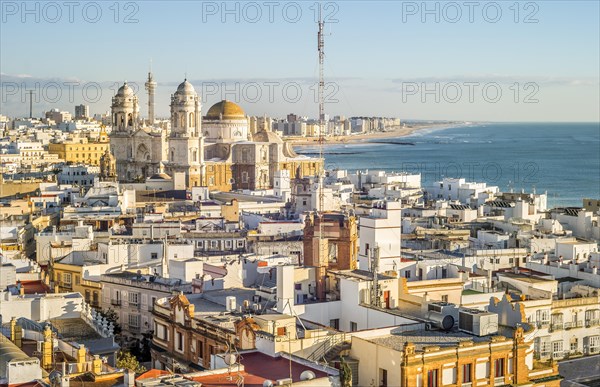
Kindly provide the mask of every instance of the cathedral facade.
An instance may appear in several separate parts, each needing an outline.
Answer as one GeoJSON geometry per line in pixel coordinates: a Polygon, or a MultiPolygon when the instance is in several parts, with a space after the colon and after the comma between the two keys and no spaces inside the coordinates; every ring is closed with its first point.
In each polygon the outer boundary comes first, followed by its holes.
{"type": "Polygon", "coordinates": [[[178,172],[185,173],[187,187],[203,186],[213,190],[226,191],[242,189],[256,190],[273,188],[276,173],[286,169],[292,179],[318,175],[322,167],[322,160],[296,154],[290,144],[284,141],[265,124],[253,133],[249,129],[249,119],[242,108],[231,101],[223,100],[212,106],[203,118],[200,99],[191,83],[185,79],[171,97],[170,112],[170,132],[141,126],[139,116],[138,99],[126,83],[113,99],[112,111],[113,121],[113,131],[111,135],[111,150],[115,156],[117,177],[122,181],[140,180],[162,172],[171,175],[178,172]]]}
{"type": "Polygon", "coordinates": [[[113,97],[111,109],[112,117],[112,131],[110,135],[110,149],[116,161],[116,173],[120,181],[125,181],[129,182],[140,181],[161,171],[161,165],[164,158],[164,146],[166,139],[164,131],[153,128],[143,127],[139,118],[139,111],[138,98],[131,87],[126,83],[118,89],[117,94],[113,97]]]}

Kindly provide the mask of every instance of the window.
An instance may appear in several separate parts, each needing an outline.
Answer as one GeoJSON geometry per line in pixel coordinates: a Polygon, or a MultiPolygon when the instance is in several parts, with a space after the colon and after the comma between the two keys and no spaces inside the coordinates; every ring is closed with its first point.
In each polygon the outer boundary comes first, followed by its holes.
{"type": "Polygon", "coordinates": [[[368,256],[369,254],[370,245],[367,242],[365,245],[365,252],[364,254],[368,256]]]}
{"type": "Polygon", "coordinates": [[[133,328],[139,328],[140,324],[140,316],[138,315],[134,315],[130,314],[128,317],[128,322],[130,327],[133,328]]]}
{"type": "Polygon", "coordinates": [[[495,365],[495,378],[502,377],[505,375],[505,359],[501,358],[500,359],[496,359],[495,362],[494,367],[495,365]]]}
{"type": "Polygon", "coordinates": [[[176,349],[181,352],[183,352],[184,347],[183,344],[183,336],[180,332],[176,332],[176,349]]]}
{"type": "Polygon", "coordinates": [[[90,298],[91,294],[90,290],[85,290],[85,299],[86,303],[90,303],[90,298]]]}
{"type": "Polygon", "coordinates": [[[80,285],[80,277],[77,275],[75,275],[75,285],[80,285]]]}
{"type": "Polygon", "coordinates": [[[277,330],[277,336],[285,336],[287,334],[286,329],[286,327],[278,327],[277,330]]]}
{"type": "Polygon", "coordinates": [[[432,369],[434,370],[429,370],[427,374],[428,378],[428,382],[427,386],[430,387],[438,387],[438,370],[436,369],[432,369]]]}
{"type": "Polygon", "coordinates": [[[134,305],[138,305],[139,303],[139,293],[128,292],[128,300],[130,304],[134,305]]]}
{"type": "Polygon", "coordinates": [[[410,270],[406,270],[404,273],[404,277],[408,279],[412,278],[411,277],[411,272],[410,270]]]}
{"type": "Polygon", "coordinates": [[[380,368],[379,371],[380,386],[383,387],[387,387],[388,385],[388,374],[386,369],[380,368]]]}
{"type": "Polygon", "coordinates": [[[151,259],[158,259],[158,254],[156,253],[151,253],[151,259]]]}
{"type": "Polygon", "coordinates": [[[472,364],[470,363],[468,364],[464,364],[463,367],[462,379],[462,383],[471,383],[472,381],[472,364]]]}
{"type": "Polygon", "coordinates": [[[578,339],[576,338],[572,338],[571,340],[570,347],[570,351],[573,352],[577,352],[578,348],[578,339]]]}
{"type": "Polygon", "coordinates": [[[197,342],[197,349],[198,357],[199,359],[203,359],[203,341],[199,340],[197,342]]]}
{"type": "Polygon", "coordinates": [[[329,325],[331,327],[337,330],[339,330],[339,319],[331,319],[329,325]]]}
{"type": "Polygon", "coordinates": [[[350,331],[353,332],[358,330],[357,323],[351,321],[350,324],[350,331]]]}
{"type": "Polygon", "coordinates": [[[448,295],[442,295],[441,298],[442,302],[448,302],[448,295]]]}
{"type": "Polygon", "coordinates": [[[63,283],[70,285],[72,280],[72,277],[70,273],[63,273],[62,277],[63,279],[63,283]]]}
{"type": "Polygon", "coordinates": [[[600,336],[591,336],[587,338],[588,344],[588,354],[592,354],[600,352],[600,336]]]}
{"type": "Polygon", "coordinates": [[[562,358],[563,356],[563,341],[561,340],[557,341],[552,342],[552,358],[562,358]]]}

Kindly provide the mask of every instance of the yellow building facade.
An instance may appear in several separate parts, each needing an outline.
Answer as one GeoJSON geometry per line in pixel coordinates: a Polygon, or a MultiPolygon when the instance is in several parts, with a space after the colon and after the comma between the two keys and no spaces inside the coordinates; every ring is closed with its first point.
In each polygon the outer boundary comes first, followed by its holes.
{"type": "Polygon", "coordinates": [[[82,163],[100,166],[100,160],[106,150],[110,150],[110,145],[108,135],[103,131],[100,135],[98,141],[92,142],[88,142],[87,139],[83,139],[78,142],[50,143],[48,147],[48,152],[52,154],[57,154],[59,158],[63,159],[69,163],[82,163]]]}
{"type": "Polygon", "coordinates": [[[91,281],[84,279],[82,274],[84,267],[77,265],[56,262],[52,265],[53,279],[54,283],[59,292],[79,292],[85,299],[85,301],[93,307],[98,308],[100,307],[102,286],[100,282],[91,281]]]}

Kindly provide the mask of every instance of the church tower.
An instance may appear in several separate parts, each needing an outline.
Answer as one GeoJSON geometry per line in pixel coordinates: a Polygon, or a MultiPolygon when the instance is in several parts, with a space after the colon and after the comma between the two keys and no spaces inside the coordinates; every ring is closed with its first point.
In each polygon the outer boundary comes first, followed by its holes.
{"type": "Polygon", "coordinates": [[[202,168],[204,161],[204,141],[201,128],[201,106],[199,97],[191,83],[186,80],[178,86],[177,91],[171,96],[171,132],[168,140],[169,144],[168,148],[167,161],[165,165],[166,172],[172,176],[177,172],[185,172],[187,187],[202,186],[202,168]]]}
{"type": "Polygon", "coordinates": [[[111,108],[112,116],[113,132],[132,132],[136,130],[138,126],[139,109],[138,98],[134,93],[133,89],[125,82],[118,90],[116,95],[112,99],[112,103],[111,108]]]}

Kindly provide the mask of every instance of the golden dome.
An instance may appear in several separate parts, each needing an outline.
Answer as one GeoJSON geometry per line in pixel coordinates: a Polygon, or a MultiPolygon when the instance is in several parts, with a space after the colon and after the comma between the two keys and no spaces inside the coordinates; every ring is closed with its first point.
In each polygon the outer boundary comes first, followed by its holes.
{"type": "Polygon", "coordinates": [[[224,100],[213,105],[208,111],[205,117],[210,120],[218,120],[245,119],[245,113],[242,108],[238,105],[228,100],[224,100]]]}

